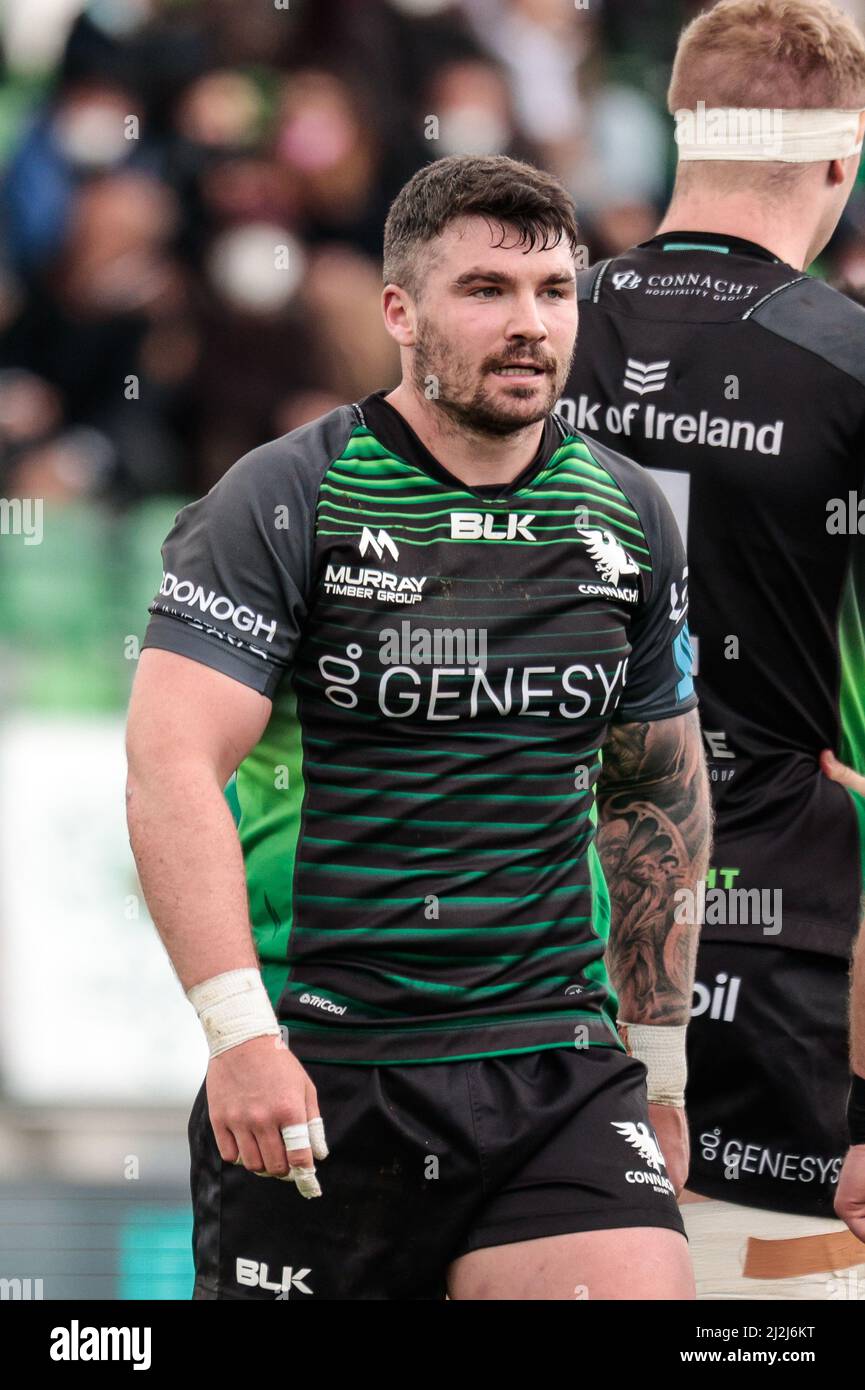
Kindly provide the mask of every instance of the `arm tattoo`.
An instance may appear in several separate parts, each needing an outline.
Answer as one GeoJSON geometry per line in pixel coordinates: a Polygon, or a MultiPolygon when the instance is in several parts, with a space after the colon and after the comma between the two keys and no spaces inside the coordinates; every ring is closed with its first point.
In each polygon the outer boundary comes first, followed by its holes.
{"type": "Polygon", "coordinates": [[[711,832],[710,798],[697,711],[645,724],[612,725],[603,752],[603,768],[597,787],[598,823],[597,846],[611,897],[611,920],[607,962],[623,1020],[668,1025],[688,1023],[700,924],[676,919],[696,915],[677,910],[676,890],[685,888],[693,892],[707,872],[711,832]]]}

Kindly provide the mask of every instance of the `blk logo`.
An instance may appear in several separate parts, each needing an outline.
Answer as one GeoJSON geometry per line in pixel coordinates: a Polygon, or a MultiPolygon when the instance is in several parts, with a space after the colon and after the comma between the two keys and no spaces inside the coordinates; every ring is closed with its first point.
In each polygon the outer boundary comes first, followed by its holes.
{"type": "Polygon", "coordinates": [[[529,528],[535,518],[535,514],[525,514],[509,513],[503,517],[487,514],[464,512],[451,512],[451,538],[462,540],[517,540],[534,541],[536,538],[529,528]],[[500,524],[503,520],[505,524],[504,530],[500,524]]]}
{"type": "Polygon", "coordinates": [[[238,1257],[236,1263],[236,1282],[245,1286],[266,1289],[281,1298],[288,1298],[292,1289],[309,1295],[313,1292],[304,1281],[306,1276],[310,1274],[310,1268],[303,1268],[296,1271],[290,1266],[282,1268],[280,1283],[269,1280],[269,1271],[267,1263],[238,1257]]]}

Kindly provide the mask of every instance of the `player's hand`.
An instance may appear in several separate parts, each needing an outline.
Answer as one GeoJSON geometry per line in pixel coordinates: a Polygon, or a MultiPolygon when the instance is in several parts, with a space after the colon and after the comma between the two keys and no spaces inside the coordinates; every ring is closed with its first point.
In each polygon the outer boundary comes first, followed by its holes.
{"type": "Polygon", "coordinates": [[[648,1107],[649,1121],[660,1145],[667,1170],[667,1175],[678,1197],[685,1186],[690,1164],[689,1134],[685,1110],[681,1107],[650,1102],[648,1107]]]}
{"type": "Polygon", "coordinates": [[[291,1053],[280,1035],[254,1038],[210,1059],[206,1087],[210,1118],[219,1151],[224,1161],[241,1164],[254,1173],[296,1183],[299,1192],[306,1197],[321,1196],[312,1158],[324,1159],[328,1153],[315,1087],[296,1057],[291,1053]]]}
{"type": "Polygon", "coordinates": [[[865,796],[865,777],[839,761],[831,750],[825,748],[820,755],[820,765],[823,772],[829,779],[837,782],[860,794],[865,796]]]}
{"type": "Polygon", "coordinates": [[[865,1144],[857,1144],[848,1150],[841,1170],[834,1202],[834,1210],[837,1216],[846,1223],[851,1232],[865,1244],[865,1144]]]}

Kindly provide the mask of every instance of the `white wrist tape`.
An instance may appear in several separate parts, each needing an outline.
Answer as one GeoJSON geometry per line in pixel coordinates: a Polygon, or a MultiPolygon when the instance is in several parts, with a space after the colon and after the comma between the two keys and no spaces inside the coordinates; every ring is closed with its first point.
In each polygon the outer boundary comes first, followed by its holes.
{"type": "Polygon", "coordinates": [[[245,968],[226,972],[196,985],[187,991],[187,996],[197,1013],[207,1039],[212,1058],[255,1037],[280,1034],[279,1025],[259,971],[255,968],[245,968]]]}
{"type": "Polygon", "coordinates": [[[626,1023],[620,1021],[618,1026],[621,1037],[629,1053],[644,1063],[647,1069],[647,1089],[649,1102],[683,1107],[687,1072],[685,1044],[687,1025],[669,1026],[626,1023]]]}

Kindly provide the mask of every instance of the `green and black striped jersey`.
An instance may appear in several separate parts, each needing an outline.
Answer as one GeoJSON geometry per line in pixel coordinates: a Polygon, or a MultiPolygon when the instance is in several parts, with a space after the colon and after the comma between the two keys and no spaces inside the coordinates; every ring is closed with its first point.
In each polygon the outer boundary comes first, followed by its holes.
{"type": "Polygon", "coordinates": [[[667,719],[694,707],[681,539],[670,508],[652,477],[624,457],[575,435],[556,414],[547,418],[537,456],[508,487],[467,487],[435,459],[381,392],[341,408],[241,458],[204,498],[181,510],[163,548],[165,573],[143,644],[183,654],[263,692],[274,705],[266,732],[227,788],[244,854],[252,926],[266,984],[293,1051],[302,1059],[366,1063],[436,1062],[563,1046],[617,1046],[615,1001],[603,962],[610,902],[595,843],[595,785],[608,723],[667,719]]]}

